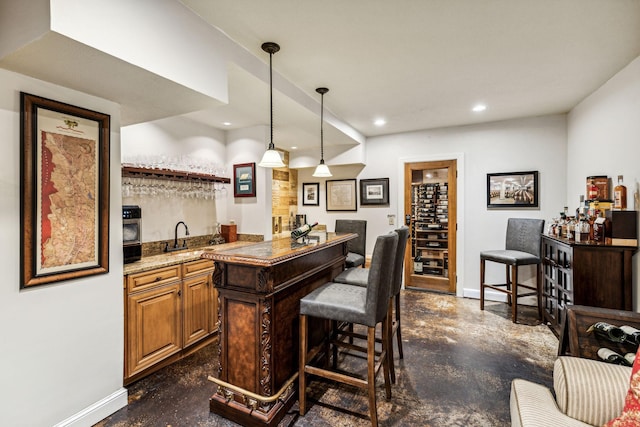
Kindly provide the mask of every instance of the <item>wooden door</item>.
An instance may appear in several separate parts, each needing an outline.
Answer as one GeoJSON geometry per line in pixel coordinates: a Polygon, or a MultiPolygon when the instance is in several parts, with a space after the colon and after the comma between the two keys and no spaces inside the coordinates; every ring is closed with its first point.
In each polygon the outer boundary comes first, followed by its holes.
{"type": "Polygon", "coordinates": [[[410,233],[405,260],[405,286],[411,288],[438,291],[456,294],[456,242],[457,220],[456,202],[457,160],[444,160],[426,162],[406,163],[404,172],[405,204],[405,222],[409,221],[410,233]]]}

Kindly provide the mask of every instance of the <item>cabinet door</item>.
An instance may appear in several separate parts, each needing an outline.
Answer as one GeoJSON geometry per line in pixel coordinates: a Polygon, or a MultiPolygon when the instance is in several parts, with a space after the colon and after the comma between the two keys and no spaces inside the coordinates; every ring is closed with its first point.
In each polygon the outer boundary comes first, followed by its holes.
{"type": "Polygon", "coordinates": [[[128,351],[127,378],[180,351],[182,342],[180,282],[178,281],[167,285],[128,295],[127,328],[127,347],[128,351]]]}
{"type": "Polygon", "coordinates": [[[185,347],[207,336],[210,332],[211,292],[211,277],[207,274],[196,276],[183,280],[184,294],[183,308],[184,310],[184,345],[185,347]]]}

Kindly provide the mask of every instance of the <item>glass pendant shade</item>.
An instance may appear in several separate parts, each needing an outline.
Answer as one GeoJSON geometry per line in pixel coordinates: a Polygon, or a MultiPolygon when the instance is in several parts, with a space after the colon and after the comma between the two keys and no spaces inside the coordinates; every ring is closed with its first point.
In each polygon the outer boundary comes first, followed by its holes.
{"type": "Polygon", "coordinates": [[[312,176],[315,177],[332,177],[332,175],[327,165],[322,162],[316,168],[312,176]]]}
{"type": "Polygon", "coordinates": [[[270,146],[268,150],[266,150],[258,166],[268,168],[275,168],[284,167],[285,165],[282,160],[279,152],[270,146]]]}
{"type": "Polygon", "coordinates": [[[275,150],[275,146],[273,142],[273,89],[272,66],[272,55],[280,50],[280,46],[273,42],[264,42],[261,47],[265,52],[269,53],[270,65],[269,63],[270,81],[270,142],[267,150],[264,154],[258,166],[268,168],[277,168],[286,167],[278,151],[275,150]]]}
{"type": "Polygon", "coordinates": [[[315,90],[321,95],[321,124],[320,131],[321,153],[321,157],[319,165],[316,168],[312,176],[315,177],[331,177],[332,175],[327,165],[325,164],[323,156],[324,151],[323,148],[323,113],[324,109],[323,104],[324,94],[330,90],[327,88],[322,87],[315,90]]]}

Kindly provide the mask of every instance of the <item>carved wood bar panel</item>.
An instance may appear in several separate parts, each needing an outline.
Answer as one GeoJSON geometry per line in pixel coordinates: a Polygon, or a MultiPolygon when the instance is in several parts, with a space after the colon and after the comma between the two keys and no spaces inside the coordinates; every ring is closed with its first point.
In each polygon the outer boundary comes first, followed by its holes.
{"type": "MultiPolygon", "coordinates": [[[[207,251],[201,256],[215,261],[213,280],[219,294],[220,344],[220,367],[210,379],[218,385],[216,393],[210,398],[210,410],[245,426],[274,426],[279,422],[296,400],[298,357],[298,326],[299,300],[313,290],[335,277],[343,270],[347,243],[357,235],[348,233],[318,233],[305,243],[282,239],[221,251],[207,251]]],[[[322,337],[322,327],[318,327],[317,340],[322,337]]]]}

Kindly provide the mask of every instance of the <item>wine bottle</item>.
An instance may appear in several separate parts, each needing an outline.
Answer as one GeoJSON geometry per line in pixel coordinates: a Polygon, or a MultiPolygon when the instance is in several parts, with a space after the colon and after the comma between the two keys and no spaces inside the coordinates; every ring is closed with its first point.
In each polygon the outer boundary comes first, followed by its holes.
{"type": "Polygon", "coordinates": [[[313,228],[314,227],[319,223],[317,222],[316,222],[312,224],[305,224],[296,229],[291,232],[291,239],[296,240],[309,234],[313,228]]]}
{"type": "Polygon", "coordinates": [[[614,189],[614,200],[613,209],[626,210],[627,206],[627,190],[623,183],[623,176],[619,174],[618,179],[618,185],[614,189]]]}
{"type": "Polygon", "coordinates": [[[624,355],[624,357],[627,362],[630,366],[633,366],[636,357],[636,353],[629,352],[624,355]]]}
{"type": "Polygon", "coordinates": [[[414,273],[421,274],[423,273],[423,264],[420,251],[418,253],[414,259],[414,273]]]}
{"type": "Polygon", "coordinates": [[[613,342],[623,342],[626,338],[626,334],[621,328],[617,327],[605,322],[597,322],[591,326],[587,329],[587,333],[594,332],[603,337],[613,342]]]}
{"type": "Polygon", "coordinates": [[[636,345],[640,345],[640,330],[637,329],[633,327],[627,325],[623,325],[619,327],[626,335],[626,341],[632,344],[636,345]]]}
{"type": "Polygon", "coordinates": [[[619,354],[607,348],[600,348],[597,352],[598,357],[599,357],[604,361],[609,363],[627,366],[631,366],[625,358],[619,354]]]}

